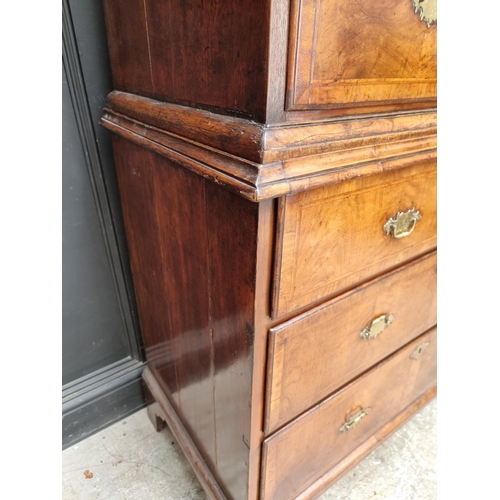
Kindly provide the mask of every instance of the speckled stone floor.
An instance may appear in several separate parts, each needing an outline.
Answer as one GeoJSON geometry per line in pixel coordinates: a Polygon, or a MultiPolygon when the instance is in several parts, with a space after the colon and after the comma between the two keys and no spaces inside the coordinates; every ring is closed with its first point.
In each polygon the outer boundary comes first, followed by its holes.
{"type": "MultiPolygon", "coordinates": [[[[155,432],[144,409],[68,449],[63,452],[63,500],[205,500],[206,496],[168,428],[159,433],[155,432]]],[[[433,500],[437,498],[436,456],[437,428],[437,404],[435,399],[423,409],[357,466],[335,484],[322,496],[322,500],[433,500]]]]}

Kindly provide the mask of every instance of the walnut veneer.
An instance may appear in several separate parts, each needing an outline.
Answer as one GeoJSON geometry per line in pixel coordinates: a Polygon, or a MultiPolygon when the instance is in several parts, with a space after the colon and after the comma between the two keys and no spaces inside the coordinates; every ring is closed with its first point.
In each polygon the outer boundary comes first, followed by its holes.
{"type": "Polygon", "coordinates": [[[266,0],[262,2],[221,1],[203,2],[136,0],[104,0],[114,86],[100,122],[113,132],[114,154],[148,367],[143,374],[150,415],[157,428],[167,421],[209,497],[220,500],[286,500],[316,497],[436,394],[436,25],[422,20],[411,0],[361,0],[266,0]]]}

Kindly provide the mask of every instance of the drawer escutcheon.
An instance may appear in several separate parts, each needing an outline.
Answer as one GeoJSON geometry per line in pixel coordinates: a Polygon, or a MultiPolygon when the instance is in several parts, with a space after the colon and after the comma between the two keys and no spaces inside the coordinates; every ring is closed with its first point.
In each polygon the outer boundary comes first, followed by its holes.
{"type": "Polygon", "coordinates": [[[366,326],[360,333],[360,338],[367,340],[373,339],[377,337],[393,322],[394,318],[393,314],[384,314],[374,319],[368,326],[366,326]]]}
{"type": "Polygon", "coordinates": [[[383,229],[386,234],[397,239],[409,236],[415,228],[416,224],[422,217],[419,211],[412,207],[405,212],[398,212],[395,217],[391,218],[384,224],[383,229]]]}
{"type": "Polygon", "coordinates": [[[362,409],[355,413],[340,427],[339,432],[343,433],[348,431],[355,427],[363,418],[367,416],[371,410],[370,406],[362,409]]]}
{"type": "Polygon", "coordinates": [[[421,344],[411,353],[410,358],[412,360],[417,360],[423,353],[427,348],[429,346],[429,342],[425,342],[421,344]]]}

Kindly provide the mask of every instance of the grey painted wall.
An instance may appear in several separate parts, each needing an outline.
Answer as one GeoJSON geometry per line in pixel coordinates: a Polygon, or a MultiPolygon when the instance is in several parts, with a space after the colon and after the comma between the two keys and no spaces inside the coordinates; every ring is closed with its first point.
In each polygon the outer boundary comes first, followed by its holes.
{"type": "Polygon", "coordinates": [[[63,342],[62,365],[63,385],[67,384],[119,360],[129,356],[128,340],[118,298],[116,293],[91,182],[88,173],[84,154],[69,93],[65,72],[63,70],[63,127],[62,218],[63,253],[62,269],[63,309],[62,322],[64,335],[63,342]]]}
{"type": "Polygon", "coordinates": [[[63,351],[62,373],[63,393],[63,446],[66,447],[136,410],[144,404],[140,377],[143,367],[143,357],[134,296],[109,135],[107,131],[98,125],[106,97],[112,87],[101,0],[90,0],[83,2],[63,0],[63,80],[62,84],[63,122],[62,150],[63,158],[62,210],[63,214],[63,351]]]}

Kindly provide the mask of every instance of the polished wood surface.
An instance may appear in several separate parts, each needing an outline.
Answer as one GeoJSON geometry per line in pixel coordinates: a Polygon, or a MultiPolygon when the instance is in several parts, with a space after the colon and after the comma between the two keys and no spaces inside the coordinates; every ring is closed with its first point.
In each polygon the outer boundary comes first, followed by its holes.
{"type": "Polygon", "coordinates": [[[339,292],[364,280],[432,249],[436,246],[436,165],[434,161],[428,161],[413,167],[368,177],[362,177],[340,184],[310,191],[287,197],[283,209],[282,226],[279,231],[281,250],[277,264],[279,278],[276,284],[274,315],[279,316],[316,301],[331,294],[339,292]],[[422,218],[408,237],[399,239],[392,238],[384,233],[383,225],[399,211],[405,211],[412,207],[420,211],[422,218]]]}
{"type": "Polygon", "coordinates": [[[372,452],[374,448],[387,439],[388,437],[417,413],[437,395],[437,387],[435,386],[426,392],[412,404],[407,407],[394,418],[385,425],[376,431],[365,441],[343,459],[335,465],[308,487],[296,496],[295,500],[309,500],[317,498],[328,489],[335,482],[357,465],[359,462],[372,452]]]}
{"type": "Polygon", "coordinates": [[[108,98],[108,105],[101,123],[116,134],[159,154],[253,201],[269,199],[384,171],[404,168],[413,162],[423,161],[436,156],[436,115],[434,111],[382,117],[347,118],[329,122],[266,126],[247,120],[160,102],[122,92],[112,92],[108,98]]]}
{"type": "Polygon", "coordinates": [[[302,122],[264,125],[247,119],[217,114],[212,112],[164,102],[120,91],[114,91],[108,94],[103,124],[113,123],[114,116],[116,124],[127,127],[127,117],[143,127],[185,141],[194,142],[198,147],[228,153],[244,160],[264,164],[280,160],[305,157],[337,151],[347,154],[352,149],[362,147],[402,142],[405,146],[410,139],[425,139],[434,141],[429,149],[436,148],[437,113],[432,110],[393,115],[338,118],[330,121],[302,122]]]}
{"type": "Polygon", "coordinates": [[[116,167],[130,259],[136,297],[140,318],[141,332],[150,368],[160,373],[173,401],[179,406],[179,395],[177,377],[173,364],[177,353],[173,349],[169,352],[161,349],[162,345],[174,345],[174,337],[170,326],[167,285],[165,279],[165,265],[162,255],[158,222],[154,204],[155,196],[155,188],[152,178],[154,155],[117,136],[113,135],[114,158],[116,167]],[[152,200],[154,203],[146,203],[145,200],[152,200]],[[133,165],[141,165],[140,170],[133,165]],[[146,246],[141,242],[150,242],[146,246]],[[157,313],[164,310],[164,314],[157,313]]]}
{"type": "MultiPolygon", "coordinates": [[[[249,475],[249,462],[259,464],[261,429],[252,428],[250,405],[251,399],[263,401],[265,343],[262,319],[269,311],[269,302],[256,299],[256,281],[259,277],[259,293],[269,296],[271,266],[269,249],[262,243],[258,271],[257,264],[258,223],[261,223],[261,240],[266,233],[270,245],[272,234],[272,204],[255,204],[170,162],[166,159],[119,137],[114,137],[114,147],[133,273],[149,367],[174,407],[208,466],[217,477],[221,487],[229,498],[246,498],[250,482],[257,489],[258,474],[249,475]],[[260,371],[256,370],[258,352],[262,360],[260,371]],[[257,325],[259,338],[255,337],[257,325]]],[[[262,411],[254,417],[257,422],[262,418],[262,411]]]]}
{"type": "Polygon", "coordinates": [[[289,500],[294,498],[365,441],[436,384],[436,330],[434,329],[418,338],[389,358],[378,365],[351,384],[265,440],[263,446],[263,475],[261,496],[262,500],[289,500]],[[340,432],[340,428],[360,408],[370,408],[369,413],[354,427],[346,432],[340,432]],[[419,359],[409,359],[417,347],[426,342],[430,343],[419,359]]]}
{"type": "Polygon", "coordinates": [[[192,430],[203,454],[210,463],[216,464],[215,415],[213,404],[213,372],[209,325],[208,296],[202,284],[208,282],[207,241],[206,227],[198,212],[203,209],[204,180],[177,167],[169,165],[164,159],[159,165],[155,155],[119,138],[114,138],[114,145],[120,190],[124,211],[135,288],[139,304],[141,327],[145,339],[146,353],[150,368],[181,411],[192,430]],[[197,203],[188,203],[183,193],[196,194],[197,203]],[[187,290],[193,282],[200,283],[191,293],[187,290]],[[164,323],[157,326],[151,321],[162,319],[164,323]],[[185,224],[194,229],[185,232],[185,224]],[[179,356],[183,352],[189,352],[189,356],[179,356]],[[151,270],[150,264],[159,266],[151,270]],[[175,265],[179,257],[181,265],[175,265]],[[184,298],[175,301],[171,297],[184,298]],[[170,195],[164,191],[172,189],[170,195]],[[191,304],[197,304],[195,311],[191,304]]]}
{"type": "Polygon", "coordinates": [[[188,2],[181,0],[173,0],[167,3],[148,0],[104,0],[111,64],[115,89],[192,106],[205,107],[225,113],[237,114],[261,121],[265,120],[268,74],[267,63],[270,1],[245,3],[232,0],[213,0],[209,2],[188,2]]]}
{"type": "Polygon", "coordinates": [[[432,253],[375,280],[359,287],[323,305],[270,330],[265,433],[268,434],[320,401],[379,361],[436,324],[436,254],[432,253]],[[359,334],[374,319],[385,314],[392,314],[394,318],[391,324],[374,339],[362,339],[359,334]]]}
{"type": "Polygon", "coordinates": [[[176,0],[166,5],[148,0],[104,0],[111,63],[115,89],[166,101],[249,118],[264,123],[275,123],[302,118],[300,110],[321,109],[324,116],[337,116],[349,113],[374,113],[436,106],[436,26],[427,27],[413,11],[411,1],[393,0],[380,4],[372,0],[365,0],[362,5],[345,0],[332,1],[306,0],[270,0],[255,5],[233,1],[220,1],[198,4],[176,0]],[[288,82],[285,58],[288,51],[288,82]],[[285,113],[285,93],[288,108],[292,112],[285,113]]]}
{"type": "Polygon", "coordinates": [[[265,125],[246,119],[218,114],[208,111],[159,101],[145,97],[119,91],[112,91],[107,98],[105,113],[105,119],[112,120],[113,115],[123,118],[131,118],[137,123],[143,124],[185,141],[195,141],[200,147],[211,148],[238,156],[251,161],[260,162],[261,158],[261,151],[265,129],[265,125]]]}
{"type": "MultiPolygon", "coordinates": [[[[271,125],[265,128],[263,137],[264,143],[262,149],[264,162],[302,158],[314,161],[317,157],[327,161],[335,157],[330,154],[341,152],[346,156],[353,150],[358,150],[366,146],[390,147],[399,143],[403,146],[413,145],[410,141],[423,140],[429,141],[425,147],[421,147],[418,151],[435,149],[436,145],[435,138],[437,127],[437,116],[434,110],[429,111],[381,116],[339,118],[335,120],[314,122],[306,122],[283,125],[271,125]]],[[[360,154],[359,159],[368,160],[375,160],[382,151],[373,151],[371,158],[360,154]]],[[[302,175],[315,168],[305,166],[302,175]]],[[[387,159],[392,155],[386,154],[387,159]]],[[[284,162],[285,169],[288,164],[284,162]]],[[[287,171],[287,176],[292,173],[287,171]]]]}
{"type": "Polygon", "coordinates": [[[160,422],[166,422],[190,464],[198,479],[204,486],[205,491],[210,500],[229,500],[224,491],[220,488],[219,483],[199,451],[198,447],[193,440],[191,434],[187,429],[161,387],[150,368],[146,368],[143,373],[143,378],[145,386],[146,398],[150,399],[148,407],[148,413],[156,430],[161,431],[164,425],[160,422]]]}
{"type": "Polygon", "coordinates": [[[317,0],[292,0],[292,6],[289,60],[290,72],[288,83],[288,109],[304,109],[338,107],[351,105],[393,103],[393,108],[401,110],[401,101],[420,101],[420,107],[435,106],[437,65],[436,39],[437,29],[435,25],[428,27],[414,11],[411,1],[391,0],[380,2],[373,0],[363,0],[362,4],[348,0],[323,1],[317,0]]]}
{"type": "MultiPolygon", "coordinates": [[[[254,342],[255,338],[255,305],[257,241],[259,206],[232,193],[206,180],[205,198],[209,245],[208,255],[210,315],[210,331],[212,338],[212,351],[214,376],[212,396],[216,416],[214,429],[216,438],[217,468],[232,499],[247,499],[249,481],[256,479],[249,476],[251,417],[249,407],[252,395],[254,342]]],[[[201,286],[198,279],[191,286],[201,286]]]]}
{"type": "Polygon", "coordinates": [[[270,297],[271,293],[273,266],[273,256],[275,229],[275,204],[273,200],[267,200],[259,204],[259,214],[257,238],[257,256],[255,274],[254,328],[252,352],[253,356],[252,371],[252,384],[250,404],[250,414],[251,424],[249,442],[248,484],[248,499],[255,499],[259,498],[261,460],[261,445],[264,437],[263,426],[265,396],[264,398],[267,360],[267,337],[271,307],[270,297]]]}
{"type": "Polygon", "coordinates": [[[437,118],[435,92],[435,26],[426,27],[408,2],[390,0],[381,6],[372,0],[267,0],[263,3],[229,1],[197,2],[134,0],[104,0],[115,91],[109,94],[101,123],[113,133],[115,160],[148,367],[144,377],[151,399],[150,414],[155,427],[165,419],[178,439],[209,498],[224,500],[313,499],[435,394],[435,339],[419,359],[409,360],[407,353],[416,337],[436,323],[435,290],[437,118]],[[387,220],[413,206],[423,216],[410,236],[395,240],[382,231],[387,220]],[[392,313],[394,322],[376,340],[360,340],[360,330],[378,315],[392,313]],[[372,412],[354,429],[342,435],[337,430],[359,403],[372,405],[372,412]]]}

